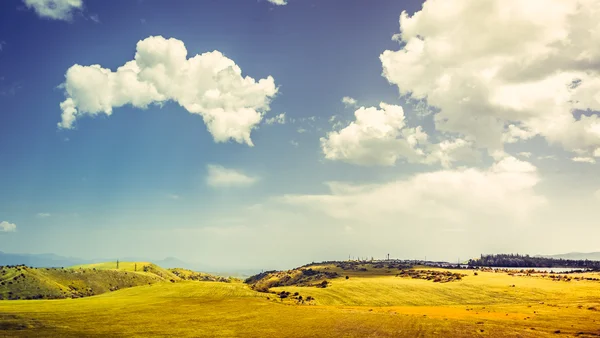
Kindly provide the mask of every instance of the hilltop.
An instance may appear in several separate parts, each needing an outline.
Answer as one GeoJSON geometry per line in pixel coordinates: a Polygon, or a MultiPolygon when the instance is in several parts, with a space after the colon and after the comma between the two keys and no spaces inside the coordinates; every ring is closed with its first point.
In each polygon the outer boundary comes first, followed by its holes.
{"type": "Polygon", "coordinates": [[[287,286],[293,286],[325,288],[330,284],[332,279],[344,278],[347,279],[359,277],[390,276],[429,280],[442,283],[454,281],[460,281],[464,275],[459,273],[445,272],[435,270],[417,269],[408,261],[393,261],[332,261],[320,263],[312,263],[298,268],[285,271],[268,271],[249,277],[245,281],[252,289],[262,292],[268,292],[272,288],[287,286]]]}
{"type": "Polygon", "coordinates": [[[119,262],[117,270],[117,262],[116,261],[112,262],[105,262],[88,264],[80,265],[76,265],[69,268],[72,269],[81,269],[104,270],[114,270],[121,271],[138,272],[149,273],[157,276],[164,280],[179,280],[179,278],[169,270],[150,262],[119,262]]]}
{"type": "Polygon", "coordinates": [[[149,262],[119,262],[119,269],[115,261],[82,265],[78,265],[67,268],[34,268],[23,265],[0,266],[0,300],[77,298],[96,295],[125,288],[164,282],[174,283],[180,281],[202,281],[231,282],[233,279],[193,271],[180,268],[166,269],[149,262]]]}
{"type": "Polygon", "coordinates": [[[148,271],[134,272],[130,270],[102,269],[80,267],[76,268],[33,268],[22,265],[0,267],[0,299],[42,299],[75,298],[90,296],[135,286],[151,284],[168,280],[169,276],[173,281],[179,278],[171,274],[165,274],[154,265],[147,265],[148,271]],[[154,273],[156,269],[160,274],[154,273]]]}

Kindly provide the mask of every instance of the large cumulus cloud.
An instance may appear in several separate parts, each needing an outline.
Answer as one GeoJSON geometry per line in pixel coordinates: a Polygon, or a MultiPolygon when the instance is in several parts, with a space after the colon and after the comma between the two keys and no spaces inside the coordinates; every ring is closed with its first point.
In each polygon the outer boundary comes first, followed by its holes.
{"type": "Polygon", "coordinates": [[[84,66],[75,64],[66,71],[64,87],[66,94],[66,100],[60,104],[62,111],[62,118],[59,127],[68,129],[72,128],[76,120],[84,115],[112,114],[114,109],[128,104],[140,108],[145,108],[152,104],[158,104],[171,100],[177,102],[190,113],[201,115],[209,131],[216,142],[234,141],[253,145],[250,135],[252,130],[259,124],[278,90],[272,76],[257,80],[248,76],[242,76],[242,71],[236,63],[218,51],[208,52],[187,58],[187,51],[183,42],[173,38],[167,39],[160,36],[152,36],[138,42],[134,59],[125,63],[114,72],[99,65],[84,66]]]}
{"type": "Polygon", "coordinates": [[[459,133],[476,141],[479,146],[494,151],[501,149],[506,142],[514,142],[540,135],[550,143],[559,145],[568,150],[589,155],[600,154],[600,120],[596,113],[600,108],[600,23],[600,0],[530,0],[526,1],[516,0],[427,0],[420,11],[411,16],[405,12],[400,17],[401,33],[395,36],[402,46],[398,51],[387,50],[380,56],[383,66],[383,74],[389,82],[398,86],[401,94],[425,100],[440,111],[435,117],[436,127],[439,131],[459,133]]]}

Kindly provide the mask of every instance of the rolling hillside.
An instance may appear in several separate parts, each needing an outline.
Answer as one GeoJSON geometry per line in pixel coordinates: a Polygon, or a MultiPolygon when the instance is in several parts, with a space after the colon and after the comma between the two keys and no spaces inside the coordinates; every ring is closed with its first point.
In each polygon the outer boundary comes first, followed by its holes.
{"type": "Polygon", "coordinates": [[[195,282],[161,283],[129,288],[92,297],[70,300],[0,301],[0,336],[17,337],[157,336],[198,337],[311,337],[332,336],[355,337],[450,337],[473,336],[502,337],[557,337],[561,336],[596,337],[600,334],[600,290],[598,281],[574,277],[598,277],[598,273],[569,274],[572,280],[558,280],[542,275],[510,274],[505,272],[420,268],[410,269],[414,274],[401,275],[397,268],[367,266],[341,267],[325,264],[299,268],[337,272],[341,276],[327,279],[332,283],[325,288],[292,285],[275,287],[269,290],[288,297],[254,291],[244,283],[195,282]],[[446,276],[465,275],[458,281],[443,283],[428,279],[431,275],[446,276]]]}
{"type": "Polygon", "coordinates": [[[170,271],[157,265],[150,262],[119,262],[119,266],[118,270],[117,269],[117,262],[115,261],[113,262],[106,262],[89,264],[72,266],[71,269],[85,269],[108,270],[151,273],[163,279],[170,280],[179,280],[179,277],[174,274],[170,271]]]}
{"type": "Polygon", "coordinates": [[[124,262],[119,270],[109,268],[111,263],[101,263],[88,266],[80,266],[69,268],[33,268],[22,265],[16,266],[0,266],[0,299],[14,300],[19,299],[43,299],[76,298],[95,295],[130,287],[151,284],[159,282],[180,280],[180,278],[168,271],[148,262],[124,262]],[[133,271],[135,266],[139,267],[139,271],[133,271]]]}

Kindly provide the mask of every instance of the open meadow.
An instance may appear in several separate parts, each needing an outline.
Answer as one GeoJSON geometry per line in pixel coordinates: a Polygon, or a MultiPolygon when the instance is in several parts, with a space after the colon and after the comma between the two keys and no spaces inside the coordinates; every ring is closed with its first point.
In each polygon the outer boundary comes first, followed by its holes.
{"type": "MultiPolygon", "coordinates": [[[[331,265],[310,266],[313,271],[336,272],[340,277],[329,278],[327,287],[289,285],[269,288],[268,292],[254,291],[251,285],[236,281],[226,283],[189,281],[161,282],[127,288],[85,298],[48,300],[0,300],[0,336],[17,337],[44,337],[49,336],[72,337],[96,336],[127,337],[165,336],[192,337],[202,336],[221,337],[318,337],[325,336],[358,337],[404,337],[449,336],[522,337],[570,336],[589,337],[600,336],[600,282],[592,279],[600,277],[599,273],[569,274],[570,280],[544,277],[540,274],[512,276],[504,272],[487,272],[468,270],[418,269],[405,270],[413,275],[401,275],[399,269],[369,269],[365,271],[346,271],[331,265]],[[455,280],[436,282],[432,279],[421,279],[430,275],[462,276],[455,280]],[[582,280],[572,278],[582,276],[582,280]]],[[[292,274],[306,269],[289,270],[292,274]]]]}

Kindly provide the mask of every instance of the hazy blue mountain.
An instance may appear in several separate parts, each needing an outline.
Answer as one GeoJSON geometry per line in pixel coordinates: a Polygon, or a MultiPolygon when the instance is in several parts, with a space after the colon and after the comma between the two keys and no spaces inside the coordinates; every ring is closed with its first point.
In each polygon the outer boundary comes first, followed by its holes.
{"type": "MultiPolygon", "coordinates": [[[[73,257],[65,257],[50,253],[46,254],[23,254],[5,253],[0,251],[0,265],[25,265],[33,267],[65,267],[82,264],[87,264],[110,261],[116,261],[118,258],[107,258],[85,259],[73,257]]],[[[211,272],[217,275],[226,276],[233,276],[242,278],[255,274],[261,270],[253,269],[233,269],[229,268],[225,269],[200,263],[187,262],[174,257],[169,257],[162,259],[150,259],[142,257],[119,257],[119,261],[149,261],[158,265],[164,268],[182,268],[189,269],[194,271],[211,272]]]]}
{"type": "Polygon", "coordinates": [[[600,252],[581,253],[579,252],[573,252],[569,253],[560,254],[548,255],[539,255],[543,257],[556,258],[566,259],[577,260],[591,260],[600,261],[600,252]]]}
{"type": "Polygon", "coordinates": [[[83,259],[70,257],[66,257],[53,254],[16,254],[0,252],[0,265],[17,265],[21,264],[34,267],[65,267],[80,264],[87,264],[92,261],[83,259]]]}

